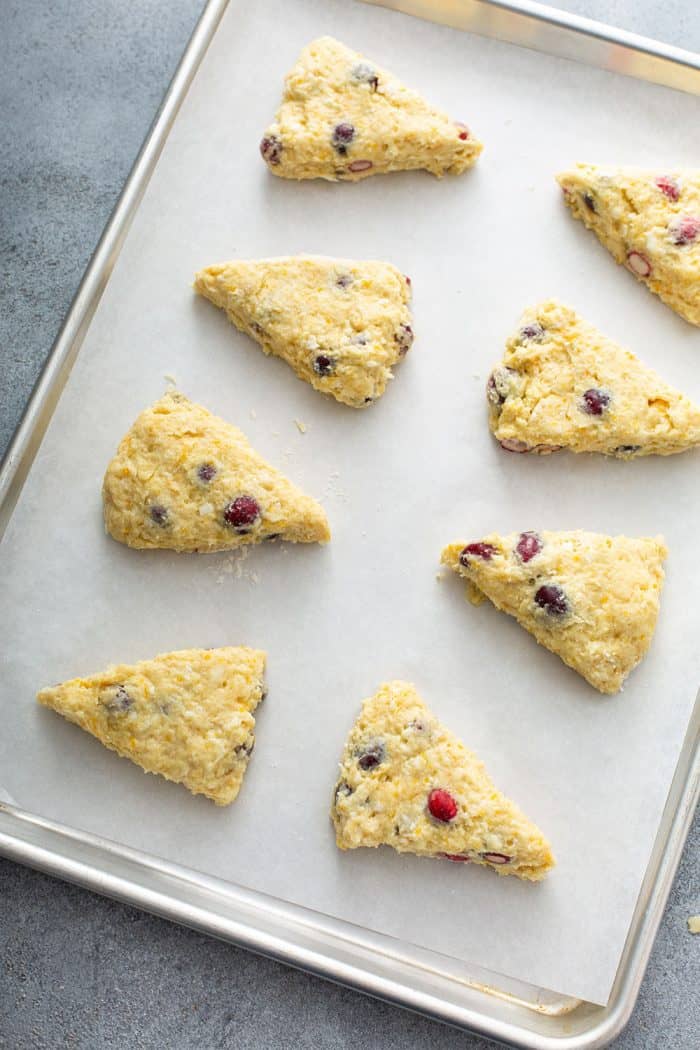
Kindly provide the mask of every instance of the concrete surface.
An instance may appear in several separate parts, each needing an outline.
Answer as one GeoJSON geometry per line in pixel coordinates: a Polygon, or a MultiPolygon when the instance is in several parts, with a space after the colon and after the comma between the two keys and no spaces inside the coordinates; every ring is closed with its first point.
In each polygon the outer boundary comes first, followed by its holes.
{"type": "MultiPolygon", "coordinates": [[[[187,1048],[374,1048],[412,1050],[493,1046],[485,1042],[357,995],[0,860],[0,1047],[10,1050],[108,1047],[180,1050],[187,1048]]],[[[3,280],[0,289],[0,453],[4,451],[85,267],[203,4],[200,0],[53,0],[3,0],[0,44],[0,246],[3,280]]],[[[700,819],[695,820],[632,1022],[615,1045],[619,1050],[679,1050],[696,1046],[700,1019],[700,939],[687,933],[686,916],[700,912],[699,874],[700,819]]],[[[700,51],[700,12],[695,0],[559,0],[559,6],[700,51]]]]}

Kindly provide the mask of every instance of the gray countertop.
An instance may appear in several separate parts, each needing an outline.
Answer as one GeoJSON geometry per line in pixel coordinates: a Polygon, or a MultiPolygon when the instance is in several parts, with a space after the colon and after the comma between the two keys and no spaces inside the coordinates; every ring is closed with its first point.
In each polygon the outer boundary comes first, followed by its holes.
{"type": "MultiPolygon", "coordinates": [[[[191,1047],[327,1048],[429,1050],[451,1047],[482,1048],[494,1044],[455,1031],[6,862],[0,860],[0,1048],[68,1048],[93,1049],[104,1046],[178,1050],[191,1047]]],[[[0,454],[4,452],[84,270],[203,5],[201,0],[53,0],[4,0],[0,46],[0,252],[3,280],[0,290],[0,454]]],[[[632,1021],[614,1045],[621,1050],[676,1050],[696,1045],[700,1011],[700,939],[687,933],[686,918],[700,911],[699,868],[700,818],[695,819],[632,1021]]],[[[700,50],[700,9],[691,0],[558,0],[558,6],[693,50],[700,50]]]]}

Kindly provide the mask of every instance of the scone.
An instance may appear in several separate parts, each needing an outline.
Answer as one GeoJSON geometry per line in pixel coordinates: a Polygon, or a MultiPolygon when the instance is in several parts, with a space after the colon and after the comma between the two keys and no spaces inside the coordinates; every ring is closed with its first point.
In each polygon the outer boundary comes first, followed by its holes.
{"type": "Polygon", "coordinates": [[[294,542],[327,542],[331,537],[325,512],[316,501],[302,492],[254,451],[241,431],[180,394],[171,392],[142,412],[121,442],[116,455],[107,468],[103,485],[104,526],[114,539],[134,548],[162,548],[185,552],[214,552],[279,538],[294,542]]]}
{"type": "Polygon", "coordinates": [[[578,164],[572,169],[558,174],[557,179],[563,190],[565,201],[575,216],[594,232],[618,263],[624,265],[675,311],[692,324],[700,325],[700,170],[654,171],[634,168],[578,164]]]}
{"type": "Polygon", "coordinates": [[[409,304],[411,296],[410,280],[391,264],[375,261],[354,261],[321,257],[300,256],[237,262],[208,267],[195,276],[194,289],[224,311],[232,323],[259,343],[264,352],[284,359],[298,376],[322,392],[351,407],[361,408],[381,397],[393,376],[392,367],[406,354],[414,339],[409,304]]]}
{"type": "Polygon", "coordinates": [[[410,683],[395,681],[383,684],[375,695],[363,702],[362,711],[347,739],[333,798],[331,813],[339,849],[388,845],[400,852],[488,866],[501,875],[511,875],[538,882],[555,863],[550,846],[540,831],[494,786],[482,762],[436,719],[410,683]]]}
{"type": "Polygon", "coordinates": [[[227,805],[237,797],[255,741],[253,712],[264,696],[265,652],[248,648],[225,647],[216,649],[192,649],[176,651],[134,664],[110,666],[100,674],[42,689],[37,696],[38,701],[95,736],[105,746],[137,764],[146,772],[158,774],[214,801],[217,805],[227,805]]]}
{"type": "Polygon", "coordinates": [[[557,655],[603,694],[615,694],[649,648],[657,620],[664,575],[662,564],[668,552],[662,538],[640,538],[614,537],[582,531],[540,532],[529,531],[507,535],[489,534],[477,542],[451,544],[442,551],[442,563],[469,581],[469,596],[476,605],[485,597],[498,609],[514,617],[538,642],[557,655]]]}
{"type": "Polygon", "coordinates": [[[373,175],[402,170],[424,169],[437,176],[462,173],[475,162],[483,146],[463,123],[452,121],[445,113],[429,105],[418,93],[407,88],[393,75],[331,37],[323,37],[309,43],[286,78],[282,104],[260,143],[260,151],[271,172],[285,178],[357,181],[373,175]]]}
{"type": "Polygon", "coordinates": [[[631,353],[603,335],[568,307],[550,299],[526,311],[516,331],[507,342],[505,356],[489,377],[487,391],[490,430],[506,451],[548,453],[564,448],[577,452],[597,452],[621,458],[679,453],[700,444],[700,408],[646,367],[631,353]]]}

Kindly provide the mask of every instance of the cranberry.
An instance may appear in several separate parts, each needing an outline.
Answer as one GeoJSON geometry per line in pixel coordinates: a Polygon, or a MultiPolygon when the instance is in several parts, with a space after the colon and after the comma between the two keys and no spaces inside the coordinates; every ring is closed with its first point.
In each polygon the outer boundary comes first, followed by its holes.
{"type": "Polygon", "coordinates": [[[100,696],[100,702],[110,714],[123,714],[130,710],[135,701],[122,684],[119,684],[108,689],[104,696],[100,696]]]}
{"type": "Polygon", "coordinates": [[[451,854],[442,852],[444,853],[438,853],[438,857],[457,863],[469,863],[472,859],[467,855],[451,854]]]}
{"type": "Polygon", "coordinates": [[[338,783],[335,789],[334,795],[336,803],[341,796],[346,797],[352,794],[353,790],[348,783],[344,781],[338,783]]]}
{"type": "Polygon", "coordinates": [[[583,393],[582,398],[581,409],[584,413],[595,416],[601,416],[609,406],[611,399],[610,393],[598,388],[590,388],[583,393]]]}
{"type": "Polygon", "coordinates": [[[479,542],[475,542],[467,545],[462,551],[459,559],[461,564],[466,567],[469,563],[469,557],[477,557],[487,561],[490,560],[497,551],[495,547],[489,543],[479,542]]]}
{"type": "Polygon", "coordinates": [[[335,369],[335,363],[332,357],[325,354],[318,354],[314,360],[313,364],[313,368],[316,373],[321,376],[327,376],[333,373],[335,369]]]}
{"type": "Polygon", "coordinates": [[[355,129],[353,125],[349,123],[340,123],[333,128],[332,143],[337,152],[344,156],[347,152],[347,148],[352,142],[355,136],[355,129]]]}
{"type": "Polygon", "coordinates": [[[535,595],[535,600],[536,604],[550,615],[557,617],[565,615],[569,610],[569,604],[566,596],[562,588],[555,584],[545,584],[538,589],[535,595]]]}
{"type": "Polygon", "coordinates": [[[363,771],[371,770],[382,763],[386,756],[386,752],[384,744],[380,741],[372,741],[358,757],[358,764],[363,771]]]}
{"type": "Polygon", "coordinates": [[[534,322],[525,326],[520,331],[520,339],[528,341],[534,340],[539,341],[544,337],[544,327],[538,322],[534,322]]]}
{"type": "Polygon", "coordinates": [[[279,164],[281,159],[282,143],[275,135],[271,136],[266,136],[261,140],[260,147],[260,153],[267,164],[275,166],[279,164]]]}
{"type": "Polygon", "coordinates": [[[489,863],[499,865],[508,864],[512,859],[511,857],[500,853],[486,852],[481,854],[481,858],[489,863]]]}
{"type": "Polygon", "coordinates": [[[489,377],[487,384],[487,400],[495,407],[500,407],[505,401],[510,392],[511,382],[511,378],[515,373],[513,369],[506,367],[502,367],[494,370],[489,377]]]}
{"type": "Polygon", "coordinates": [[[614,454],[623,455],[632,455],[639,451],[642,446],[638,445],[620,445],[613,450],[614,454]]]}
{"type": "Polygon", "coordinates": [[[197,470],[197,476],[200,481],[204,483],[207,483],[213,480],[217,473],[217,469],[212,463],[202,463],[197,470]]]}
{"type": "Polygon", "coordinates": [[[372,91],[376,91],[379,83],[378,77],[374,68],[366,62],[360,62],[353,67],[351,71],[351,75],[353,79],[360,83],[367,83],[372,91]]]}
{"type": "Polygon", "coordinates": [[[670,176],[663,175],[656,178],[655,183],[656,187],[670,200],[674,202],[678,201],[680,194],[680,188],[677,179],[670,176]]]}
{"type": "Polygon", "coordinates": [[[400,356],[404,356],[413,344],[414,336],[411,326],[402,323],[395,335],[395,339],[399,346],[399,352],[400,356]]]}
{"type": "Polygon", "coordinates": [[[403,275],[405,276],[405,280],[408,286],[410,287],[412,282],[411,283],[411,278],[407,275],[403,275]]]}
{"type": "Polygon", "coordinates": [[[254,749],[255,743],[255,737],[250,737],[244,743],[237,745],[234,749],[234,753],[239,756],[243,756],[249,758],[254,749]]]}
{"type": "Polygon", "coordinates": [[[530,531],[521,533],[515,549],[520,559],[523,563],[527,563],[533,559],[542,549],[542,543],[537,533],[530,531]]]}
{"type": "Polygon", "coordinates": [[[463,141],[467,141],[470,136],[470,132],[468,127],[464,123],[460,122],[455,122],[456,127],[460,129],[458,133],[458,138],[463,141]]]}
{"type": "Polygon", "coordinates": [[[155,504],[150,507],[150,516],[153,522],[159,526],[164,527],[168,524],[169,518],[169,514],[168,509],[164,506],[159,504],[155,504]]]}
{"type": "Polygon", "coordinates": [[[688,215],[677,217],[670,222],[668,228],[669,234],[674,244],[679,246],[688,244],[694,241],[700,232],[700,219],[694,216],[688,215]]]}
{"type": "Polygon", "coordinates": [[[458,810],[457,802],[449,792],[441,788],[436,788],[431,791],[428,797],[427,807],[430,815],[441,822],[448,823],[456,817],[458,810]]]}
{"type": "Polygon", "coordinates": [[[343,273],[337,276],[336,283],[337,286],[344,289],[348,287],[352,284],[354,279],[350,273],[343,273]]]}
{"type": "Polygon", "coordinates": [[[597,212],[596,211],[595,202],[593,197],[590,192],[586,192],[582,195],[582,199],[587,209],[593,213],[597,212]]]}
{"type": "Polygon", "coordinates": [[[504,439],[499,442],[502,448],[507,451],[515,453],[526,453],[531,451],[531,447],[525,442],[518,439],[504,439]]]}
{"type": "Polygon", "coordinates": [[[247,532],[250,528],[261,516],[260,506],[254,498],[248,495],[240,495],[225,506],[223,517],[225,524],[232,527],[239,532],[247,532]]]}
{"type": "Polygon", "coordinates": [[[652,269],[650,262],[644,255],[636,251],[630,251],[627,255],[627,262],[630,269],[637,275],[642,277],[646,277],[650,276],[652,269]]]}
{"type": "Polygon", "coordinates": [[[355,173],[365,171],[370,169],[374,166],[371,161],[364,159],[358,159],[348,165],[348,170],[355,173]]]}

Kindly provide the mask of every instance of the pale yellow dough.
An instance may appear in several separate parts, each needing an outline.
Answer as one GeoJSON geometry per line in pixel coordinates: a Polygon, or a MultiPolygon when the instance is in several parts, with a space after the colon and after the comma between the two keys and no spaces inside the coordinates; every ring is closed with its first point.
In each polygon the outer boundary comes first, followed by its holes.
{"type": "Polygon", "coordinates": [[[700,444],[700,408],[646,367],[630,352],[600,333],[571,309],[550,299],[524,312],[516,332],[507,340],[505,356],[492,372],[487,385],[490,430],[508,451],[546,453],[565,448],[575,452],[597,452],[621,458],[679,453],[700,444]]]}
{"type": "Polygon", "coordinates": [[[113,538],[134,548],[162,548],[185,552],[210,552],[234,548],[275,538],[296,542],[327,542],[330,538],[328,522],[322,507],[290,482],[253,450],[242,432],[179,393],[170,393],[141,413],[120,444],[116,455],[108,466],[103,483],[104,521],[113,538]]]}
{"type": "Polygon", "coordinates": [[[215,649],[192,649],[176,651],[134,664],[110,666],[102,673],[40,690],[37,700],[96,737],[103,744],[147,771],[184,785],[194,794],[203,794],[219,805],[229,804],[237,797],[255,741],[253,712],[264,695],[265,652],[247,648],[226,647],[215,649]]]}
{"type": "Polygon", "coordinates": [[[539,643],[552,651],[602,693],[614,695],[648,650],[656,625],[664,576],[662,564],[668,552],[662,538],[613,537],[584,531],[546,532],[504,535],[490,534],[469,545],[459,541],[443,549],[441,562],[467,580],[472,593],[483,593],[498,609],[514,617],[539,643]]]}
{"type": "Polygon", "coordinates": [[[647,170],[635,168],[579,164],[556,177],[564,191],[565,201],[575,216],[594,232],[618,263],[622,264],[677,313],[692,324],[700,325],[700,169],[647,170]]]}
{"type": "Polygon", "coordinates": [[[286,360],[298,376],[318,390],[351,407],[362,408],[382,395],[393,376],[392,367],[404,356],[414,340],[409,304],[411,293],[409,280],[393,265],[376,261],[356,261],[321,257],[301,256],[226,263],[206,268],[195,276],[194,289],[224,311],[232,323],[259,343],[264,352],[286,360]]]}
{"type": "Polygon", "coordinates": [[[424,169],[437,176],[462,173],[475,162],[483,147],[465,125],[451,120],[444,112],[429,105],[420,95],[404,86],[395,76],[329,36],[310,42],[287,77],[282,104],[259,146],[271,172],[283,178],[357,181],[373,175],[402,170],[424,169]]]}
{"type": "Polygon", "coordinates": [[[412,684],[394,680],[381,686],[376,694],[363,702],[362,711],[347,739],[334,792],[331,816],[335,827],[337,846],[342,849],[388,845],[398,851],[488,866],[501,875],[513,875],[532,881],[540,880],[555,863],[550,846],[540,831],[494,786],[482,762],[434,717],[412,684]],[[437,819],[430,810],[433,791],[447,792],[457,808],[450,820],[437,819]]]}

